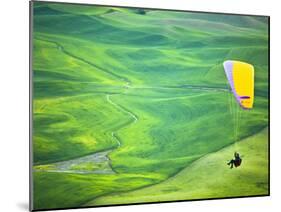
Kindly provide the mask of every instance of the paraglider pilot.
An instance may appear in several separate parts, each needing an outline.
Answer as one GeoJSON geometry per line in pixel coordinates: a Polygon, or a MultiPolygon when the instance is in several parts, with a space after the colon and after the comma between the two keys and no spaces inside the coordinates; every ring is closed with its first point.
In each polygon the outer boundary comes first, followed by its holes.
{"type": "Polygon", "coordinates": [[[242,158],[241,160],[240,156],[238,152],[235,152],[234,155],[234,159],[232,159],[226,164],[231,166],[230,167],[232,170],[234,164],[235,168],[236,167],[240,166],[242,162],[242,158]]]}

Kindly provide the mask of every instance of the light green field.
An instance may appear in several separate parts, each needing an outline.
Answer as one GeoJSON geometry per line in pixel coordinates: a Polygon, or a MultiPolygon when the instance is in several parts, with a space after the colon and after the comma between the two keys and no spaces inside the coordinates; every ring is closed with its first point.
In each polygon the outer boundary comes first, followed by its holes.
{"type": "Polygon", "coordinates": [[[231,197],[241,196],[241,191],[245,196],[258,195],[263,195],[268,188],[268,152],[267,154],[268,146],[267,140],[268,136],[268,130],[264,128],[261,132],[247,138],[235,144],[213,153],[206,155],[190,165],[177,174],[162,183],[131,192],[120,193],[98,198],[86,204],[87,205],[103,205],[109,203],[116,204],[168,201],[214,198],[231,197]],[[244,154],[243,156],[243,166],[239,167],[239,168],[227,169],[225,165],[227,163],[226,158],[230,156],[237,149],[244,154]],[[262,149],[266,151],[259,151],[262,149]]]}
{"type": "Polygon", "coordinates": [[[268,195],[267,161],[268,91],[268,53],[267,18],[259,17],[160,11],[34,2],[33,65],[33,147],[34,209],[46,209],[144,202],[253,195],[268,195]],[[255,100],[254,109],[250,111],[241,110],[236,104],[235,109],[240,109],[240,119],[237,138],[234,132],[237,126],[229,102],[234,100],[227,83],[222,64],[227,59],[240,60],[253,64],[255,68],[255,100]],[[234,149],[238,150],[244,157],[242,166],[234,170],[229,170],[226,161],[232,158],[234,149]],[[235,185],[239,179],[239,186],[235,185]]]}

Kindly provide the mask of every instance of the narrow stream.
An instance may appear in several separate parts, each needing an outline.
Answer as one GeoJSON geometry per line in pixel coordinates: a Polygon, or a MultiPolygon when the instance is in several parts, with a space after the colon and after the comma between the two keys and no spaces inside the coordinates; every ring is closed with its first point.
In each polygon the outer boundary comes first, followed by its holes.
{"type": "MultiPolygon", "coordinates": [[[[112,169],[111,162],[108,156],[108,154],[121,146],[121,142],[116,135],[116,132],[111,132],[112,137],[116,142],[118,146],[114,149],[103,151],[84,156],[69,160],[43,165],[34,166],[34,171],[37,172],[41,171],[42,172],[62,172],[66,173],[87,174],[116,174],[116,172],[112,169]]],[[[110,99],[110,95],[106,95],[106,99],[108,103],[112,105],[124,113],[128,114],[132,119],[134,121],[130,124],[137,123],[138,119],[136,115],[128,111],[117,104],[110,99]]]]}
{"type": "Polygon", "coordinates": [[[104,151],[85,156],[79,157],[74,159],[63,161],[58,162],[45,165],[39,165],[34,167],[34,171],[55,172],[75,173],[78,174],[115,174],[115,173],[111,167],[110,162],[110,160],[107,155],[113,150],[106,150],[108,151],[104,151]]]}

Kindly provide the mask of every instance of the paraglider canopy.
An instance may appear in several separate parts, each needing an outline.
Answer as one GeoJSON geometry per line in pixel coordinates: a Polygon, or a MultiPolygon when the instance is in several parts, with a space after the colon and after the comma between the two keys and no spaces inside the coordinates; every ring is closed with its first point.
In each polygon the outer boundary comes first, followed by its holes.
{"type": "Polygon", "coordinates": [[[239,104],[241,108],[246,109],[251,109],[253,108],[254,98],[254,67],[250,64],[244,62],[228,60],[223,63],[226,75],[232,91],[234,95],[236,100],[239,104]]]}

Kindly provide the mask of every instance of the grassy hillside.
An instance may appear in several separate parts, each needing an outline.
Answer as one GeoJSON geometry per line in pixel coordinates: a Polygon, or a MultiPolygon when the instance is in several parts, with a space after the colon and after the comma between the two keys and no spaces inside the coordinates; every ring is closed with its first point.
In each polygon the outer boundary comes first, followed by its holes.
{"type": "MultiPolygon", "coordinates": [[[[235,193],[229,188],[205,191],[191,187],[192,179],[185,181],[186,189],[176,190],[185,177],[195,177],[206,168],[206,174],[218,178],[214,170],[229,171],[224,161],[232,158],[233,152],[223,149],[239,140],[251,136],[251,143],[255,140],[259,141],[254,149],[264,156],[268,150],[261,146],[267,143],[267,136],[255,135],[268,125],[268,43],[266,18],[258,17],[162,11],[34,2],[33,65],[33,106],[34,209],[73,207],[78,207],[82,205],[111,204],[115,202],[123,203],[122,197],[134,190],[131,202],[150,201],[145,198],[147,189],[156,189],[163,186],[163,192],[155,193],[157,201],[180,199],[181,194],[184,199],[224,196],[241,196],[267,193],[267,186],[262,189],[248,185],[253,189],[251,194],[241,187],[236,188],[235,193]],[[241,111],[237,138],[234,132],[237,127],[229,102],[235,100],[229,90],[222,64],[227,59],[246,61],[255,66],[255,102],[254,109],[250,111],[241,110],[236,104],[234,109],[241,111]],[[225,159],[214,162],[213,169],[207,167],[202,161],[206,157],[212,157],[212,153],[217,157],[225,159]],[[170,185],[171,179],[174,183],[166,190],[166,182],[170,185]],[[121,194],[120,198],[114,194],[121,194]]],[[[247,176],[247,167],[238,170],[245,175],[244,185],[260,175],[264,187],[268,180],[266,176],[267,166],[263,165],[260,169],[254,169],[247,176]]],[[[242,155],[255,154],[243,140],[244,147],[235,145],[242,155]]],[[[260,158],[249,156],[248,164],[259,164],[260,158]]],[[[203,177],[199,184],[207,183],[203,177]]],[[[228,183],[225,178],[220,187],[228,183]]],[[[233,178],[229,177],[229,183],[233,182],[233,178]]]]}
{"type": "Polygon", "coordinates": [[[234,144],[222,149],[217,152],[206,155],[195,162],[188,166],[176,175],[170,178],[162,183],[131,192],[119,193],[99,198],[86,204],[87,205],[121,204],[128,203],[150,202],[183,200],[211,198],[234,197],[239,196],[243,193],[244,196],[259,195],[267,194],[268,190],[268,156],[267,152],[268,148],[267,140],[268,136],[268,129],[261,130],[262,131],[239,142],[236,146],[239,146],[239,151],[243,152],[242,167],[231,169],[227,169],[225,164],[227,163],[226,158],[232,155],[236,148],[234,144]],[[264,149],[266,151],[260,151],[260,149],[264,149]]]}

